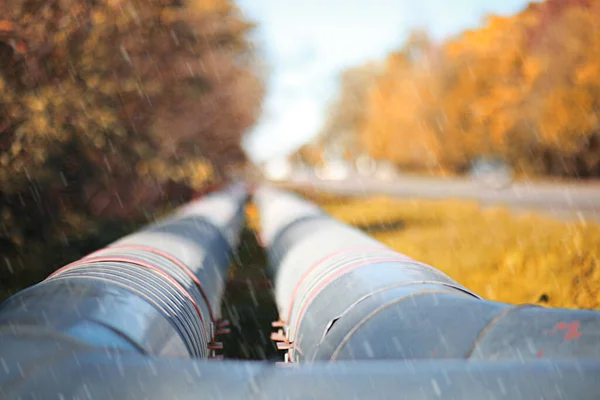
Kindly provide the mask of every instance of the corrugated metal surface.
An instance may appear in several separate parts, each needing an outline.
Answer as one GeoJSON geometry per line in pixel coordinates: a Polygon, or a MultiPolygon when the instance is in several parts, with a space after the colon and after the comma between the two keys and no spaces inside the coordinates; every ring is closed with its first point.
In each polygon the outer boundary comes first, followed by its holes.
{"type": "Polygon", "coordinates": [[[226,190],[206,196],[179,209],[169,217],[130,235],[109,246],[60,269],[43,282],[12,297],[0,306],[0,325],[35,327],[54,330],[62,334],[66,334],[90,344],[154,355],[167,355],[189,357],[205,357],[210,354],[209,345],[213,340],[220,311],[220,303],[232,254],[236,250],[243,221],[243,206],[248,198],[245,185],[232,185],[226,190]]]}

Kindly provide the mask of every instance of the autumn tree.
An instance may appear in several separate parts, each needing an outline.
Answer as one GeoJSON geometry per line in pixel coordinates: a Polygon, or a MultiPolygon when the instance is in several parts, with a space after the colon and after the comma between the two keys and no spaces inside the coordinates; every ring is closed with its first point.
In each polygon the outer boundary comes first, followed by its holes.
{"type": "Polygon", "coordinates": [[[441,161],[440,141],[438,135],[440,124],[443,120],[443,114],[440,108],[440,82],[436,74],[436,70],[430,55],[435,50],[423,32],[415,32],[400,50],[389,55],[384,66],[384,70],[374,81],[369,91],[365,111],[364,124],[361,132],[362,142],[372,156],[377,159],[388,159],[409,169],[419,169],[438,166],[441,161]]]}
{"type": "Polygon", "coordinates": [[[253,26],[244,20],[238,9],[228,0],[24,0],[0,2],[0,244],[4,254],[17,257],[36,243],[45,245],[102,234],[102,225],[108,221],[141,221],[144,217],[189,198],[208,183],[226,179],[231,165],[243,165],[247,158],[241,146],[241,137],[256,119],[263,93],[261,81],[256,74],[254,50],[247,38],[253,26]]]}
{"type": "Polygon", "coordinates": [[[509,17],[489,16],[481,28],[468,31],[441,44],[433,43],[424,32],[414,32],[402,47],[388,56],[383,70],[370,85],[365,108],[355,113],[355,117],[363,120],[362,128],[358,130],[363,143],[373,157],[390,160],[406,169],[422,171],[466,172],[475,158],[489,157],[502,159],[511,164],[518,173],[575,177],[600,177],[600,147],[598,111],[600,98],[600,52],[600,35],[596,26],[600,11],[600,2],[593,0],[548,0],[541,3],[533,3],[520,13],[509,17]]]}
{"type": "Polygon", "coordinates": [[[294,163],[298,162],[305,165],[312,166],[318,166],[322,164],[324,160],[323,148],[319,144],[313,143],[309,143],[302,146],[297,150],[289,155],[288,158],[290,162],[294,163]]]}
{"type": "Polygon", "coordinates": [[[366,65],[348,69],[340,75],[339,92],[329,106],[325,123],[322,129],[314,143],[324,149],[331,148],[338,149],[347,158],[356,158],[363,150],[360,141],[360,132],[362,131],[365,117],[365,109],[367,101],[367,95],[372,82],[378,70],[378,64],[372,63],[366,65]]]}

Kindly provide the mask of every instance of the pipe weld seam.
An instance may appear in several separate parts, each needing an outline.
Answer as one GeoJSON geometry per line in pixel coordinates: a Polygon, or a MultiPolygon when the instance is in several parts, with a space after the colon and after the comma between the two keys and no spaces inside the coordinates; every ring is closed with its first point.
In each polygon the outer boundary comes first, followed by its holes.
{"type": "Polygon", "coordinates": [[[507,316],[507,315],[525,308],[542,308],[539,306],[528,304],[522,304],[507,309],[498,314],[481,329],[468,352],[464,358],[470,359],[477,348],[478,345],[500,320],[507,316]]]}
{"type": "Polygon", "coordinates": [[[439,290],[428,290],[409,294],[400,297],[388,303],[382,305],[374,310],[365,317],[349,331],[347,335],[345,336],[332,354],[330,361],[335,361],[339,355],[344,346],[349,342],[354,334],[371,319],[384,310],[403,301],[407,299],[416,297],[421,296],[427,294],[444,293],[448,293],[450,292],[439,290]]]}
{"type": "MultiPolygon", "coordinates": [[[[288,312],[287,321],[290,321],[292,310],[296,297],[301,286],[311,273],[312,273],[326,262],[338,256],[347,254],[353,251],[361,252],[364,251],[382,251],[394,253],[403,256],[402,254],[398,253],[391,249],[388,249],[382,245],[382,247],[368,246],[357,246],[344,249],[334,252],[322,258],[310,266],[303,274],[294,288],[288,308],[288,312]]],[[[403,257],[410,259],[407,255],[403,257]]]]}
{"type": "MultiPolygon", "coordinates": [[[[306,300],[302,302],[302,308],[301,308],[297,318],[295,319],[296,323],[293,327],[295,332],[292,332],[292,339],[294,338],[303,317],[308,307],[312,302],[316,296],[337,278],[359,267],[376,265],[381,263],[396,262],[406,263],[407,260],[396,258],[382,259],[377,260],[370,260],[348,265],[343,268],[335,270],[327,277],[322,278],[319,285],[308,292],[306,296],[306,300]]],[[[403,265],[395,265],[401,268],[404,267],[404,263],[403,265]]]]}
{"type": "MultiPolygon", "coordinates": [[[[470,295],[468,297],[473,297],[479,299],[466,292],[459,286],[447,283],[441,283],[437,281],[424,281],[414,282],[402,282],[380,288],[377,289],[362,296],[349,305],[331,321],[338,320],[345,316],[361,303],[370,298],[383,292],[390,291],[399,287],[415,285],[437,285],[446,287],[457,290],[459,295],[470,295]]],[[[329,330],[328,328],[324,333],[318,345],[321,345],[329,330]]]]}

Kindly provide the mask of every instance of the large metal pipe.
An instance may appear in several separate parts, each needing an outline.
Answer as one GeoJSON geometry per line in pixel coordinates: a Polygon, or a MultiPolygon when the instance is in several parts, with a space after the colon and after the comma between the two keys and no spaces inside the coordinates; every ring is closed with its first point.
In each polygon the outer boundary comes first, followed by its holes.
{"type": "Polygon", "coordinates": [[[484,300],[433,267],[416,261],[385,246],[362,232],[333,219],[316,206],[295,195],[263,186],[254,192],[261,216],[262,241],[267,248],[281,321],[277,323],[282,329],[273,335],[280,348],[290,350],[286,356],[289,361],[456,358],[521,360],[526,359],[600,357],[600,311],[552,309],[529,305],[517,306],[484,300]]]}
{"type": "Polygon", "coordinates": [[[122,400],[205,399],[248,400],[275,399],[330,399],[334,400],[361,399],[407,399],[414,400],[431,399],[466,400],[493,399],[520,400],[540,399],[551,400],[576,399],[580,400],[597,399],[600,392],[600,362],[596,360],[534,360],[526,364],[519,361],[477,361],[455,360],[376,361],[325,363],[288,367],[259,362],[237,362],[147,357],[137,353],[106,351],[77,342],[72,339],[49,337],[40,331],[24,332],[12,332],[0,330],[0,344],[2,359],[0,370],[0,398],[5,399],[116,399],[122,400]],[[9,362],[18,359],[19,364],[9,362]]]}
{"type": "MultiPolygon", "coordinates": [[[[324,277],[315,281],[316,300],[331,286],[323,283],[332,274],[340,272],[331,285],[371,264],[379,267],[345,282],[352,284],[329,294],[328,301],[337,316],[341,303],[350,304],[334,323],[325,324],[324,340],[333,343],[347,341],[336,359],[383,358],[378,342],[398,344],[388,336],[390,332],[401,340],[399,347],[422,349],[443,338],[448,348],[460,343],[454,324],[445,337],[429,332],[448,328],[457,317],[482,314],[492,321],[480,334],[480,353],[472,346],[467,360],[445,354],[446,360],[431,360],[431,354],[410,355],[411,360],[317,363],[292,367],[256,362],[223,362],[191,359],[207,353],[201,342],[211,340],[201,321],[216,321],[228,256],[236,243],[245,191],[237,187],[185,207],[173,216],[56,272],[51,278],[11,298],[0,307],[0,397],[4,399],[48,398],[181,399],[211,398],[228,399],[372,399],[533,399],[596,399],[600,390],[600,361],[597,357],[597,313],[588,313],[575,325],[571,319],[556,324],[554,310],[545,320],[535,308],[528,323],[511,306],[483,301],[444,275],[389,250],[356,230],[350,236],[342,223],[330,230],[325,223],[331,220],[314,206],[285,194],[260,190],[256,198],[279,212],[263,214],[264,234],[273,260],[280,262],[273,272],[296,277],[307,280],[313,271],[324,277]],[[576,356],[570,360],[543,357],[523,362],[529,356],[521,344],[536,345],[519,339],[524,332],[522,325],[532,325],[534,330],[545,324],[555,327],[545,334],[561,338],[544,344],[556,347],[554,357],[576,356]],[[315,227],[334,234],[338,249],[311,269],[303,264],[321,252],[310,237],[317,237],[329,251],[333,245],[315,227]],[[409,319],[392,322],[384,311],[402,304],[406,307],[394,310],[409,319]],[[343,353],[359,342],[369,343],[367,358],[354,349],[349,356],[343,353]],[[372,327],[377,320],[375,336],[358,340],[362,327],[372,327]],[[517,334],[493,336],[507,326],[516,328],[517,334]],[[353,259],[343,255],[361,254],[360,267],[351,268],[353,259]],[[416,302],[410,307],[404,292],[394,290],[405,287],[416,302]],[[580,356],[585,346],[569,346],[575,342],[589,344],[587,358],[580,356]],[[409,337],[413,344],[400,335],[413,329],[420,334],[409,337]],[[481,304],[492,304],[496,313],[492,318],[481,304]],[[339,246],[359,246],[370,245],[346,252],[339,246]],[[432,293],[442,297],[429,296],[430,303],[417,300],[432,293]],[[298,214],[294,217],[294,204],[301,205],[298,214]],[[317,270],[328,265],[333,268],[330,272],[317,270]],[[494,325],[505,327],[495,332],[494,325]],[[423,319],[430,325],[419,325],[423,319]],[[352,321],[361,320],[349,328],[352,321]]],[[[295,328],[308,338],[325,317],[315,314],[311,300],[299,290],[295,293],[307,304],[287,310],[307,308],[295,328]]],[[[465,323],[466,337],[473,328],[465,323]]],[[[570,310],[558,310],[571,318],[570,310]]]]}
{"type": "Polygon", "coordinates": [[[0,305],[0,328],[26,332],[37,331],[59,338],[64,337],[93,346],[157,355],[200,358],[209,355],[211,349],[219,346],[213,341],[218,329],[221,297],[232,254],[236,249],[243,222],[243,206],[247,199],[246,186],[235,184],[222,191],[208,195],[177,210],[170,216],[58,270],[42,282],[16,294],[0,305]]]}

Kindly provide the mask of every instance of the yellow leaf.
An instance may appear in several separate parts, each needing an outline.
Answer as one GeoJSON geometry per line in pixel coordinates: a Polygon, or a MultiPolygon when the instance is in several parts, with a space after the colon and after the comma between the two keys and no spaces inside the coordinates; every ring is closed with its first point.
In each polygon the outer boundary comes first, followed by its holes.
{"type": "Polygon", "coordinates": [[[45,101],[44,101],[38,97],[29,97],[26,101],[27,105],[31,110],[36,111],[43,111],[46,105],[45,101]]]}
{"type": "Polygon", "coordinates": [[[11,152],[13,155],[17,155],[22,149],[21,143],[19,142],[15,142],[11,147],[11,152]]]}
{"type": "Polygon", "coordinates": [[[96,88],[100,84],[100,80],[98,76],[93,76],[86,80],[86,82],[87,86],[91,88],[96,88]]]}
{"type": "Polygon", "coordinates": [[[14,31],[15,27],[13,23],[11,21],[5,20],[0,20],[0,32],[10,32],[14,31]]]}
{"type": "Polygon", "coordinates": [[[579,84],[583,84],[596,83],[600,82],[600,74],[599,65],[595,63],[588,63],[576,70],[575,75],[576,82],[579,84]]]}
{"type": "Polygon", "coordinates": [[[33,120],[33,125],[35,129],[38,133],[43,133],[47,130],[48,126],[48,122],[46,118],[42,116],[36,116],[33,120]]]}
{"type": "Polygon", "coordinates": [[[161,22],[165,24],[169,24],[177,20],[177,19],[179,15],[178,11],[171,8],[166,8],[161,12],[160,17],[161,22]]]}
{"type": "Polygon", "coordinates": [[[106,19],[106,15],[104,12],[100,11],[94,11],[91,16],[91,19],[94,24],[99,25],[105,23],[106,19]]]}

